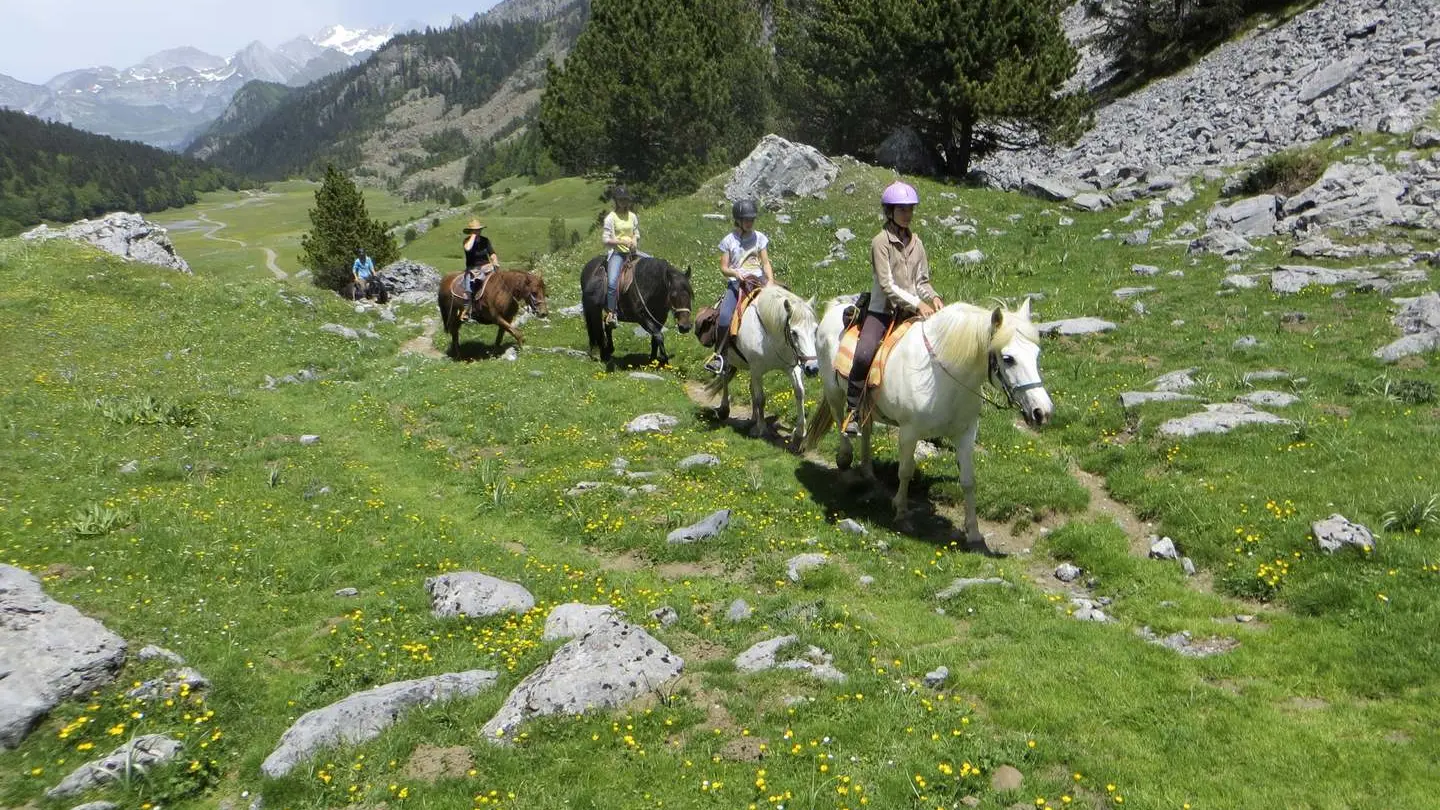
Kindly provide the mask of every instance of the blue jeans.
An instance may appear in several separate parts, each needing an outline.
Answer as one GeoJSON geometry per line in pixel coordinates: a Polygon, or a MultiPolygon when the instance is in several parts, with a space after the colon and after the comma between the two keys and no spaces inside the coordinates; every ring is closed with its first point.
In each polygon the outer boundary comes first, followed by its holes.
{"type": "Polygon", "coordinates": [[[617,312],[618,283],[621,270],[627,255],[612,249],[607,258],[607,309],[612,312],[617,312]]]}
{"type": "Polygon", "coordinates": [[[740,290],[740,281],[731,278],[727,283],[725,294],[722,298],[719,310],[717,328],[721,334],[727,334],[729,330],[738,302],[740,290]]]}

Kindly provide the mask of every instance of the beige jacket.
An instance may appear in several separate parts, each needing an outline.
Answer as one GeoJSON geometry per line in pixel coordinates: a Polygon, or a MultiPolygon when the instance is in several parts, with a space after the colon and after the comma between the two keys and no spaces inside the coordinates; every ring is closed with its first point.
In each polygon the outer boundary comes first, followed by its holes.
{"type": "Polygon", "coordinates": [[[930,273],[927,254],[920,237],[912,232],[909,245],[903,245],[899,235],[887,227],[875,236],[871,243],[871,256],[874,279],[872,286],[869,310],[876,313],[893,312],[900,308],[915,313],[922,301],[928,303],[937,296],[930,282],[930,273]]]}

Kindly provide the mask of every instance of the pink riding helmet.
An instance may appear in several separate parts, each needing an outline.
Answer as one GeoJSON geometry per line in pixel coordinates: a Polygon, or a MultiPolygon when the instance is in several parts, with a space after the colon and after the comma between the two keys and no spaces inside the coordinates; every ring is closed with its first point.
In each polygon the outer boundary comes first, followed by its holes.
{"type": "Polygon", "coordinates": [[[919,205],[919,194],[912,186],[900,181],[896,181],[887,187],[882,194],[882,205],[919,205]]]}

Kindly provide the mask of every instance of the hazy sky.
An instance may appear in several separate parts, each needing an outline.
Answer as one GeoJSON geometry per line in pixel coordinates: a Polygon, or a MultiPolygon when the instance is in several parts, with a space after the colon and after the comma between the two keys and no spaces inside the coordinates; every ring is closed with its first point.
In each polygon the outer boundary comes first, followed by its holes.
{"type": "Polygon", "coordinates": [[[298,35],[308,35],[336,22],[354,28],[412,21],[443,25],[454,13],[466,18],[495,4],[494,0],[233,0],[0,0],[0,72],[37,85],[66,70],[103,65],[125,68],[160,50],[188,45],[225,58],[257,39],[272,47],[298,35]]]}

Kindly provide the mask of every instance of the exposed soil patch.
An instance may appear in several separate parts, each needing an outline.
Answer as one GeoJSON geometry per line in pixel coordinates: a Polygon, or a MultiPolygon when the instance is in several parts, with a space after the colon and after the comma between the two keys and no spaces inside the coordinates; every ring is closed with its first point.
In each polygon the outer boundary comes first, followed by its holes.
{"type": "Polygon", "coordinates": [[[672,648],[685,659],[688,665],[724,659],[730,656],[728,649],[722,644],[683,631],[669,634],[672,648]]]}
{"type": "Polygon", "coordinates": [[[438,321],[434,318],[426,318],[422,321],[423,329],[422,334],[404,343],[399,350],[399,355],[419,355],[435,359],[445,359],[445,354],[433,346],[434,337],[438,329],[438,321]]]}
{"type": "Polygon", "coordinates": [[[719,754],[722,759],[734,762],[759,762],[765,754],[762,746],[768,746],[768,740],[751,737],[738,737],[730,740],[723,746],[719,754]]]}
{"type": "Polygon", "coordinates": [[[1307,711],[1323,710],[1329,708],[1329,702],[1319,698],[1297,696],[1290,699],[1285,705],[1289,708],[1307,711]]]}
{"type": "Polygon", "coordinates": [[[1150,526],[1139,519],[1131,509],[1110,497],[1103,478],[1072,466],[1070,473],[1090,494],[1089,514],[1108,517],[1121,527],[1129,539],[1131,554],[1142,557],[1148,557],[1150,526]]]}
{"type": "Polygon", "coordinates": [[[407,777],[430,783],[443,779],[464,778],[473,765],[473,759],[470,749],[463,747],[440,747],[427,744],[423,744],[416,748],[405,767],[407,777]]]}

